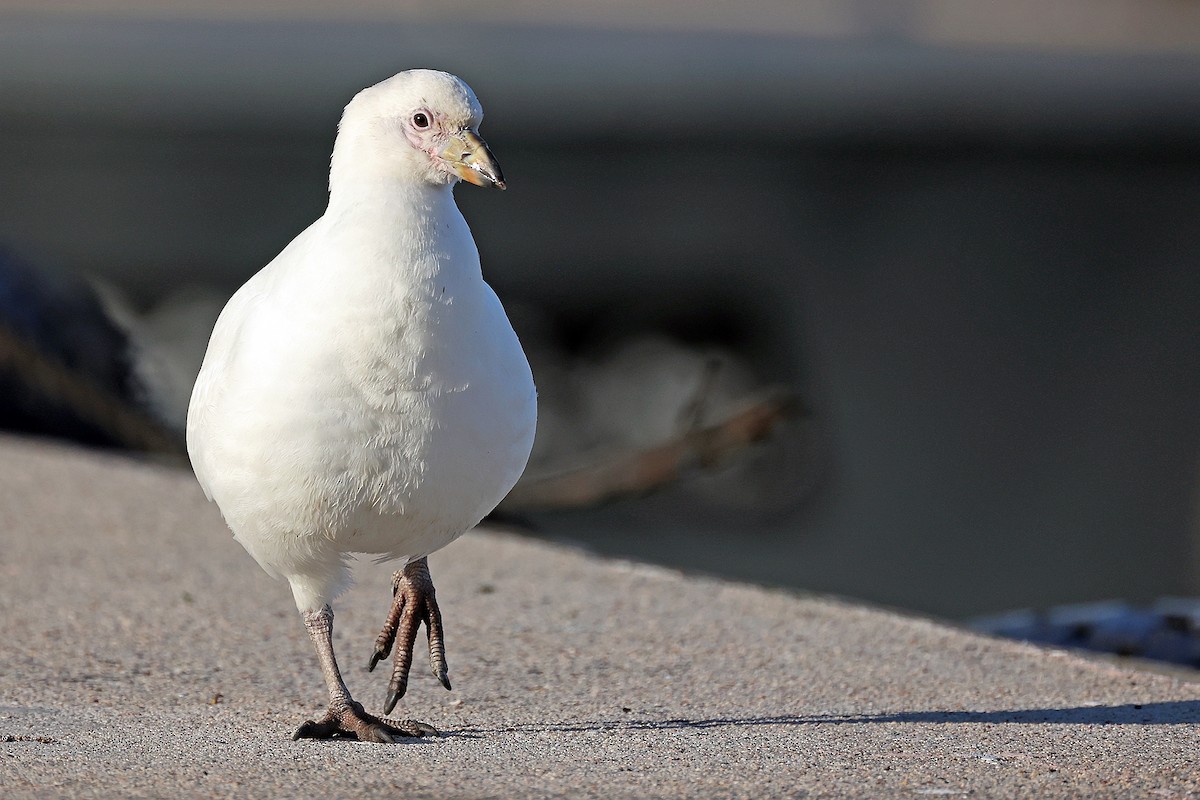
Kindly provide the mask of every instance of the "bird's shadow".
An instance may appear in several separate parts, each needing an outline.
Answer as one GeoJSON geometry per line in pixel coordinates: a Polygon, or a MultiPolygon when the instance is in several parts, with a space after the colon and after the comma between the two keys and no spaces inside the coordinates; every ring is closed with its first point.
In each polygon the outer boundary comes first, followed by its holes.
{"type": "Polygon", "coordinates": [[[569,723],[523,724],[494,727],[471,727],[442,733],[447,737],[477,738],[491,734],[518,732],[522,733],[702,729],[732,727],[867,724],[894,723],[991,724],[1160,725],[1200,724],[1200,701],[1166,701],[1142,704],[1094,705],[982,711],[959,710],[949,711],[911,711],[876,714],[792,714],[735,718],[640,720],[635,719],[569,723]]]}

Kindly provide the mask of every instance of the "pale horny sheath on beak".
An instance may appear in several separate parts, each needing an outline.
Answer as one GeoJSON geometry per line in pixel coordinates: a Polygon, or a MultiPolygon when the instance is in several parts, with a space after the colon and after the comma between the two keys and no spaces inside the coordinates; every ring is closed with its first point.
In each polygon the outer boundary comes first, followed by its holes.
{"type": "Polygon", "coordinates": [[[455,174],[461,178],[475,185],[484,187],[493,186],[502,190],[506,188],[502,172],[486,143],[477,133],[468,129],[452,135],[448,144],[439,155],[455,174]]]}

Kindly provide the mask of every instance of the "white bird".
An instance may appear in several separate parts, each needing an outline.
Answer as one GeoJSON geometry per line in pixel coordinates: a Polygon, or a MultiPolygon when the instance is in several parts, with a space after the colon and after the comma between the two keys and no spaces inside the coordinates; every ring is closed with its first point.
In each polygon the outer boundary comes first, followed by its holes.
{"type": "Polygon", "coordinates": [[[454,540],[490,512],[515,484],[527,463],[536,425],[536,393],[528,362],[501,304],[482,276],[477,248],[451,193],[458,180],[505,189],[497,163],[478,133],[483,109],[463,80],[443,72],[412,69],[360,92],[346,105],[333,148],[327,211],[231,297],[217,321],[191,397],[187,423],[188,452],[197,477],[209,498],[217,503],[235,537],[269,574],[287,579],[318,656],[331,699],[321,720],[304,722],[293,738],[349,737],[373,741],[434,732],[424,723],[373,716],[351,697],[333,656],[331,602],[349,585],[351,553],[404,561],[393,577],[393,603],[370,660],[371,669],[398,643],[384,713],[390,713],[406,688],[415,636],[426,623],[433,674],[449,689],[440,616],[425,556],[454,540]]]}

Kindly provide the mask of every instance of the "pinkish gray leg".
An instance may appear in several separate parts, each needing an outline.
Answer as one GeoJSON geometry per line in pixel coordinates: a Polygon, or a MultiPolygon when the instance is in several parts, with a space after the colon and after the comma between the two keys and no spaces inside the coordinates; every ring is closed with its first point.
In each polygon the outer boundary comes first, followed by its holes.
{"type": "Polygon", "coordinates": [[[337,666],[332,643],[333,610],[327,605],[317,611],[304,612],[303,619],[316,650],[321,669],[330,693],[330,702],[326,714],[319,720],[309,720],[303,723],[293,736],[293,740],[309,738],[315,739],[346,738],[382,743],[392,743],[397,736],[421,736],[438,733],[432,726],[413,720],[393,720],[377,717],[367,713],[360,704],[353,700],[341,676],[337,666]]]}
{"type": "Polygon", "coordinates": [[[389,714],[406,691],[416,637],[421,623],[426,624],[431,668],[434,675],[447,690],[451,689],[445,653],[442,620],[426,558],[420,558],[409,563],[393,575],[393,599],[392,606],[379,635],[368,666],[370,671],[392,651],[393,644],[397,645],[384,711],[389,714]]]}

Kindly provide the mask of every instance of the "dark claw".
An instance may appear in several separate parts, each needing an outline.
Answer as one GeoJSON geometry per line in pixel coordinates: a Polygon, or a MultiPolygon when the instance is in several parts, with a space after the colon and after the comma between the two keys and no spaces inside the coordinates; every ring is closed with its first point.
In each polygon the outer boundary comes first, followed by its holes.
{"type": "Polygon", "coordinates": [[[385,701],[384,708],[384,714],[390,714],[393,710],[404,693],[406,687],[402,686],[397,690],[390,691],[385,701]]]}
{"type": "Polygon", "coordinates": [[[436,677],[446,690],[453,690],[446,670],[442,670],[436,673],[436,677]]]}
{"type": "Polygon", "coordinates": [[[382,654],[378,651],[375,651],[371,657],[367,668],[369,672],[374,670],[374,669],[381,660],[386,657],[386,654],[382,654]]]}
{"type": "Polygon", "coordinates": [[[373,742],[386,744],[393,744],[396,740],[384,727],[376,725],[367,730],[373,742]]]}

